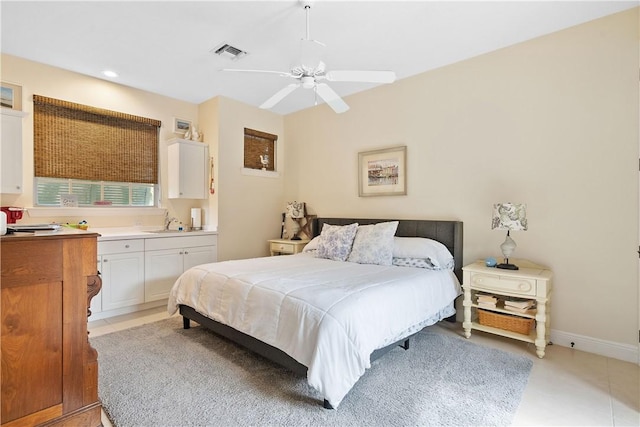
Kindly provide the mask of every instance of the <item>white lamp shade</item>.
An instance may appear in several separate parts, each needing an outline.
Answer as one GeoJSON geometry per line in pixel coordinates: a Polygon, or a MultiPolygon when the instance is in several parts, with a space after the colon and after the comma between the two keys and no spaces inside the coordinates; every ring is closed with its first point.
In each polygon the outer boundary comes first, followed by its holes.
{"type": "Polygon", "coordinates": [[[494,208],[492,223],[492,229],[520,231],[527,231],[526,204],[503,203],[493,204],[494,208]]]}

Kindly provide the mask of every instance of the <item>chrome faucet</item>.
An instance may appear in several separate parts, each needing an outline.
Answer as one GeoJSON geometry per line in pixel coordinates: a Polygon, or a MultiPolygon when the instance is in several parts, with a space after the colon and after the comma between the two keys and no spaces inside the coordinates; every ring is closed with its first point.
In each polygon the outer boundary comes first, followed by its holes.
{"type": "Polygon", "coordinates": [[[170,224],[178,220],[174,217],[169,218],[169,216],[168,211],[165,215],[164,226],[164,230],[169,230],[170,224]]]}

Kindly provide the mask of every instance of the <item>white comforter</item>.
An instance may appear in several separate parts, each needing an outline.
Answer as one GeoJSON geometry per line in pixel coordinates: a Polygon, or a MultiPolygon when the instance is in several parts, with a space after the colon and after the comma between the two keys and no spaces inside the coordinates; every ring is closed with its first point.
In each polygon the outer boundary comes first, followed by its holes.
{"type": "Polygon", "coordinates": [[[200,313],[280,349],[308,368],[308,383],[317,390],[336,408],[348,392],[370,365],[370,356],[373,351],[401,339],[422,328],[454,313],[452,301],[460,294],[460,286],[453,272],[448,270],[436,271],[416,268],[368,265],[322,259],[304,253],[297,255],[249,259],[200,265],[187,270],[176,282],[171,291],[168,306],[169,313],[174,314],[179,304],[190,306],[200,313]]]}

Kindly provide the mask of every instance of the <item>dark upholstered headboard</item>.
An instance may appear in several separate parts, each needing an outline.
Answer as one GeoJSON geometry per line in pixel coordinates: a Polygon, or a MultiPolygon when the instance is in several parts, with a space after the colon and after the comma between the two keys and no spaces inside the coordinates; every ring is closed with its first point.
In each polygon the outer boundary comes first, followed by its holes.
{"type": "MultiPolygon", "coordinates": [[[[441,242],[446,246],[453,256],[455,261],[454,271],[459,280],[462,281],[463,251],[463,223],[459,221],[435,220],[398,220],[399,224],[396,232],[396,236],[401,237],[422,237],[432,239],[441,242]]],[[[351,224],[355,222],[362,225],[372,224],[389,221],[395,221],[395,219],[372,219],[350,218],[314,218],[313,231],[314,236],[320,235],[324,223],[332,225],[344,225],[351,224]]]]}

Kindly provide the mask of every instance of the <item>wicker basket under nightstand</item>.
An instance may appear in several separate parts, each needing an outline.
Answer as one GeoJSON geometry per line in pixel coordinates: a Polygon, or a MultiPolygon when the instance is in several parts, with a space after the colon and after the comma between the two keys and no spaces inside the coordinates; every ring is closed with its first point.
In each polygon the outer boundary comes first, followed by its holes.
{"type": "Polygon", "coordinates": [[[529,334],[534,324],[534,319],[530,318],[524,318],[507,314],[502,314],[480,309],[477,310],[478,320],[481,325],[489,326],[522,334],[529,334]]]}

